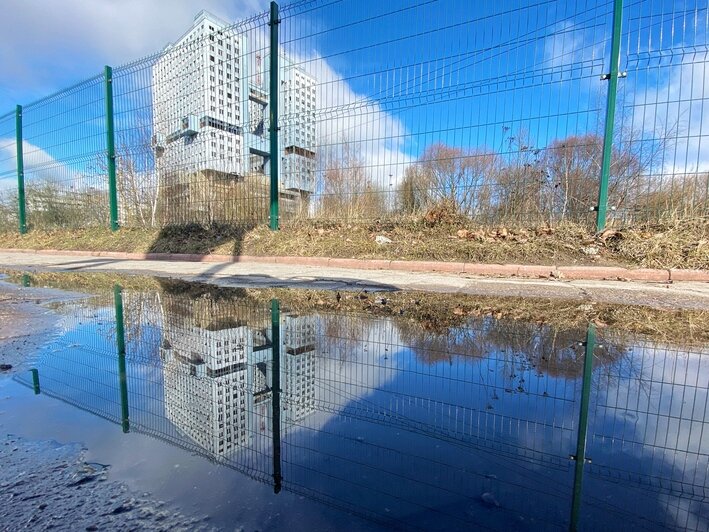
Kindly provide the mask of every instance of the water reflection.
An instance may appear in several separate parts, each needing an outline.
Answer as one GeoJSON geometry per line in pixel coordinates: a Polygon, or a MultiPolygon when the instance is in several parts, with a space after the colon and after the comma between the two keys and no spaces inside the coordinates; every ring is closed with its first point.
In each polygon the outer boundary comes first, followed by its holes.
{"type": "Polygon", "coordinates": [[[706,350],[671,348],[595,327],[562,329],[539,323],[470,316],[452,325],[434,320],[290,308],[286,302],[264,300],[247,291],[164,281],[160,290],[121,291],[62,305],[63,333],[49,344],[33,373],[19,378],[28,386],[121,425],[123,429],[151,435],[272,485],[274,491],[291,491],[388,526],[429,529],[459,529],[474,526],[509,530],[620,527],[706,529],[709,439],[704,438],[709,384],[706,350]]]}

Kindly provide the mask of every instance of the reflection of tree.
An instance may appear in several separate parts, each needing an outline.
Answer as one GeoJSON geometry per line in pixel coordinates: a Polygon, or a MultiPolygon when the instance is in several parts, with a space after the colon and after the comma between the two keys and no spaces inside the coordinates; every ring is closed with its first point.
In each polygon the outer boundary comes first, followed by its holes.
{"type": "Polygon", "coordinates": [[[387,320],[383,322],[369,317],[337,314],[317,314],[317,337],[319,344],[317,351],[334,360],[338,360],[342,363],[355,360],[362,351],[367,351],[369,341],[375,328],[387,327],[394,328],[393,324],[387,320]]]}
{"type": "Polygon", "coordinates": [[[160,306],[160,293],[153,291],[137,291],[129,290],[123,292],[123,309],[125,338],[128,343],[136,346],[137,353],[150,353],[154,347],[148,344],[152,338],[158,338],[157,332],[161,329],[162,325],[160,306]]]}
{"type": "MultiPolygon", "coordinates": [[[[420,360],[429,363],[449,361],[454,357],[470,357],[481,358],[497,353],[507,363],[523,360],[523,367],[554,376],[574,378],[579,376],[582,371],[586,330],[582,328],[558,328],[550,325],[524,321],[483,317],[468,319],[462,324],[441,329],[429,323],[407,323],[399,325],[402,340],[408,345],[420,360]]],[[[620,360],[627,351],[624,343],[605,342],[595,350],[596,364],[608,365],[620,360]]]]}
{"type": "Polygon", "coordinates": [[[186,320],[193,326],[212,331],[241,326],[247,323],[253,327],[265,327],[270,321],[270,309],[263,304],[250,299],[244,289],[236,288],[219,287],[214,285],[163,279],[159,281],[163,291],[162,303],[164,311],[172,317],[186,320]]]}

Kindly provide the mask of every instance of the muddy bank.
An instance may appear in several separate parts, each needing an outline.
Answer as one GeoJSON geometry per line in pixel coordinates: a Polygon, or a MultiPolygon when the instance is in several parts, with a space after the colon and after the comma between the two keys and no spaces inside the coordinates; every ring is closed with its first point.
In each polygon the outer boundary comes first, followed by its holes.
{"type": "Polygon", "coordinates": [[[52,441],[30,441],[11,435],[4,435],[0,444],[0,498],[2,509],[1,530],[143,530],[178,530],[203,531],[214,530],[204,518],[188,517],[176,512],[163,502],[132,493],[121,483],[110,480],[110,466],[85,461],[83,448],[78,443],[62,444],[52,441]]]}
{"type": "Polygon", "coordinates": [[[34,288],[25,288],[0,281],[0,367],[5,368],[0,371],[0,375],[26,370],[31,366],[34,355],[45,342],[58,332],[57,325],[59,318],[53,311],[46,307],[48,303],[69,299],[80,295],[52,289],[34,288]]]}

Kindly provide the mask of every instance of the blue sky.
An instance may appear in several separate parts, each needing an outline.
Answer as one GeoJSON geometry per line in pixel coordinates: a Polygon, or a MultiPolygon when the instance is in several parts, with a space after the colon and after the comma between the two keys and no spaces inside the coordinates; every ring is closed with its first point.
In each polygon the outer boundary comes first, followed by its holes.
{"type": "MultiPolygon", "coordinates": [[[[562,0],[496,1],[443,0],[339,1],[315,0],[284,9],[281,39],[284,48],[318,79],[318,142],[322,148],[348,140],[356,144],[377,183],[400,179],[406,167],[432,143],[441,142],[470,150],[516,155],[519,146],[542,148],[567,135],[600,131],[607,83],[598,79],[607,69],[612,6],[608,0],[568,2],[562,0]]],[[[180,36],[190,25],[195,14],[202,8],[232,22],[266,10],[269,2],[257,0],[187,2],[182,0],[64,0],[61,5],[47,0],[5,0],[0,27],[0,114],[101,73],[104,64],[120,65],[155,52],[180,36]]],[[[661,161],[663,170],[681,171],[709,168],[709,146],[706,137],[709,120],[709,67],[707,61],[707,6],[700,0],[625,0],[621,67],[629,73],[620,83],[619,124],[637,130],[641,142],[651,142],[665,129],[671,128],[676,139],[673,152],[661,161]]],[[[30,166],[54,160],[66,161],[64,173],[88,172],[88,157],[102,148],[103,137],[101,89],[99,80],[77,89],[64,103],[54,102],[27,112],[26,125],[30,166]],[[63,134],[48,134],[47,123],[68,122],[63,134]],[[56,110],[76,107],[78,101],[85,102],[80,114],[56,110]]],[[[11,171],[13,118],[0,119],[0,173],[11,171]]],[[[260,43],[265,39],[265,27],[250,30],[260,43]]],[[[148,84],[145,71],[131,82],[148,84]]],[[[121,120],[135,120],[128,112],[121,120]]]]}

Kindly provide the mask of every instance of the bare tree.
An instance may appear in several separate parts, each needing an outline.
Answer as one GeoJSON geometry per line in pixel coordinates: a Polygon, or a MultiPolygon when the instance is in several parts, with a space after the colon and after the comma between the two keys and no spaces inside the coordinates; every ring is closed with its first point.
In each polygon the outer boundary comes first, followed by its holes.
{"type": "Polygon", "coordinates": [[[496,171],[498,160],[497,155],[481,150],[466,151],[460,148],[447,146],[441,143],[437,143],[428,147],[418,161],[407,169],[404,179],[399,189],[399,196],[401,207],[404,212],[414,212],[429,208],[433,205],[443,202],[453,206],[458,213],[473,217],[481,214],[488,209],[491,195],[490,183],[496,171]]]}
{"type": "Polygon", "coordinates": [[[345,138],[341,143],[325,155],[324,165],[325,169],[321,176],[320,188],[322,196],[320,207],[320,215],[324,218],[343,218],[347,220],[364,219],[371,219],[383,215],[386,211],[386,198],[384,192],[375,190],[373,183],[365,163],[358,148],[345,138]]]}
{"type": "MultiPolygon", "coordinates": [[[[125,225],[138,225],[145,228],[156,226],[161,190],[161,176],[156,167],[155,154],[152,144],[152,127],[147,119],[138,118],[131,128],[118,132],[116,155],[116,180],[121,223],[125,225]]],[[[108,176],[108,167],[105,155],[101,154],[96,157],[95,170],[104,176],[108,176]]]]}
{"type": "MultiPolygon", "coordinates": [[[[523,131],[509,135],[505,140],[506,148],[500,159],[499,171],[495,174],[494,189],[492,203],[494,207],[492,214],[495,222],[506,221],[521,222],[538,221],[542,218],[547,206],[548,201],[545,195],[545,188],[547,176],[540,160],[541,150],[533,145],[528,135],[523,131]]],[[[510,129],[505,127],[506,133],[510,129]]]]}

